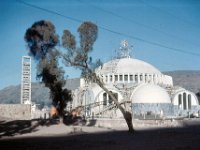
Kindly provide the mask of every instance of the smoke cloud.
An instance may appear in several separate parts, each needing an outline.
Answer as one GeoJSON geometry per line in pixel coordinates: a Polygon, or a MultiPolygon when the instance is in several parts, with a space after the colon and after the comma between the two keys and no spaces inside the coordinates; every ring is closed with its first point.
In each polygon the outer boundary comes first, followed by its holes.
{"type": "Polygon", "coordinates": [[[26,42],[29,49],[29,53],[36,61],[37,59],[37,79],[41,81],[44,85],[50,89],[50,98],[52,99],[52,103],[58,111],[58,112],[61,117],[64,113],[64,109],[66,106],[67,101],[71,101],[72,100],[71,95],[71,91],[67,90],[69,89],[64,88],[66,81],[64,77],[65,72],[64,71],[62,67],[59,67],[59,64],[60,52],[54,48],[59,43],[58,36],[57,34],[56,34],[54,25],[50,22],[48,21],[42,20],[37,22],[36,22],[29,28],[27,30],[24,37],[26,42]]]}
{"type": "Polygon", "coordinates": [[[55,28],[53,24],[51,22],[43,20],[36,22],[29,28],[27,30],[24,37],[30,50],[30,54],[35,58],[39,59],[46,56],[45,55],[49,52],[48,51],[55,47],[58,43],[59,42],[58,37],[58,36],[55,32],[55,28]]]}

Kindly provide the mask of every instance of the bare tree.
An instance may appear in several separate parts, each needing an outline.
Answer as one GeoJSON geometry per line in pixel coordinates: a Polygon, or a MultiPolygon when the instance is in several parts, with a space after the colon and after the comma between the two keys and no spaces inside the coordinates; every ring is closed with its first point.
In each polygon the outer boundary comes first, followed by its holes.
{"type": "Polygon", "coordinates": [[[84,77],[86,81],[94,82],[95,83],[99,85],[111,98],[120,110],[122,113],[125,119],[128,126],[129,132],[134,132],[134,130],[132,122],[132,114],[121,105],[116,98],[113,93],[108,90],[105,86],[101,78],[95,73],[95,69],[101,65],[102,65],[101,61],[99,60],[93,62],[91,57],[88,56],[89,54],[93,49],[93,45],[97,38],[98,34],[98,27],[94,24],[91,22],[83,22],[78,29],[78,30],[80,37],[80,47],[77,47],[75,37],[69,30],[64,30],[62,38],[62,41],[63,47],[67,50],[65,54],[63,54],[64,61],[67,66],[73,66],[80,69],[82,72],[82,77],[84,77]]]}
{"type": "Polygon", "coordinates": [[[61,66],[60,68],[59,66],[59,62],[58,61],[60,57],[60,53],[55,47],[59,42],[58,35],[56,34],[54,25],[50,22],[48,21],[43,20],[36,22],[29,28],[27,30],[24,37],[25,40],[29,49],[29,55],[30,55],[36,60],[37,64],[37,79],[44,83],[44,85],[50,89],[50,98],[51,96],[53,106],[57,109],[58,113],[61,117],[64,115],[64,109],[66,106],[67,101],[71,101],[72,100],[71,95],[71,91],[67,90],[69,89],[64,88],[65,84],[64,73],[65,73],[61,66]]]}

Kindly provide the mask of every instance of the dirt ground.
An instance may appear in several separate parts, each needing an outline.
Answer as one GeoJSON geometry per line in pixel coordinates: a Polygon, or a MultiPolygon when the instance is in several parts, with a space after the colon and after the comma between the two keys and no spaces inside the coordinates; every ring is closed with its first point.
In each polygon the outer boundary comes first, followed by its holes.
{"type": "Polygon", "coordinates": [[[56,122],[28,121],[0,121],[0,150],[59,150],[63,149],[70,150],[93,150],[91,149],[100,150],[200,150],[200,121],[190,121],[184,121],[184,126],[180,127],[152,128],[151,129],[145,128],[138,128],[134,134],[127,133],[127,129],[123,128],[113,129],[109,128],[81,126],[77,126],[71,125],[60,124],[56,122]]]}

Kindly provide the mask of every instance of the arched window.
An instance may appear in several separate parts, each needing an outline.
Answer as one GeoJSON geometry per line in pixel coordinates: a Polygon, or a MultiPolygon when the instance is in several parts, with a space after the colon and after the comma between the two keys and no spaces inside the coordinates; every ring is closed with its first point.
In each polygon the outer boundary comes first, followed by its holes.
{"type": "Polygon", "coordinates": [[[138,75],[135,75],[135,82],[138,82],[138,75]]]}
{"type": "Polygon", "coordinates": [[[131,82],[132,80],[133,82],[133,75],[131,75],[129,77],[131,82]]]}
{"type": "Polygon", "coordinates": [[[112,82],[112,79],[113,81],[112,75],[110,75],[110,82],[112,82]]]}
{"type": "Polygon", "coordinates": [[[143,81],[143,75],[141,73],[140,77],[140,81],[143,81]]]}
{"type": "MultiPolygon", "coordinates": [[[[107,97],[109,98],[108,101],[109,105],[112,104],[112,99],[110,95],[107,97]]],[[[110,91],[111,93],[113,92],[111,91],[110,91]]]]}
{"type": "Polygon", "coordinates": [[[106,106],[107,104],[107,93],[104,93],[103,96],[103,105],[106,106]]]}
{"type": "MultiPolygon", "coordinates": [[[[117,100],[118,102],[118,93],[113,93],[115,92],[110,91],[114,96],[117,100]]],[[[109,97],[108,101],[109,105],[112,104],[113,101],[111,97],[109,95],[108,99],[109,97]]]]}
{"type": "Polygon", "coordinates": [[[188,109],[191,109],[191,94],[189,94],[188,97],[188,109]]]}
{"type": "Polygon", "coordinates": [[[186,102],[186,93],[183,93],[183,109],[186,110],[187,109],[186,102]]]}
{"type": "Polygon", "coordinates": [[[149,75],[149,81],[152,82],[153,82],[152,79],[152,75],[149,75]]]}
{"type": "Polygon", "coordinates": [[[128,75],[124,75],[124,81],[128,81],[128,75]]]}
{"type": "Polygon", "coordinates": [[[115,75],[115,81],[118,81],[118,75],[115,75]]]}
{"type": "Polygon", "coordinates": [[[182,95],[180,93],[178,96],[178,106],[181,106],[182,104],[182,95]]]}
{"type": "MultiPolygon", "coordinates": [[[[107,106],[108,104],[111,105],[113,101],[111,97],[111,95],[110,97],[107,93],[103,93],[103,106],[107,106]]],[[[114,96],[117,100],[118,102],[118,93],[113,93],[115,92],[110,91],[114,96]]]]}
{"type": "Polygon", "coordinates": [[[119,77],[120,81],[123,81],[123,75],[120,75],[119,77]]]}
{"type": "Polygon", "coordinates": [[[148,77],[147,79],[147,74],[145,74],[145,82],[147,82],[147,81],[148,77]]]}

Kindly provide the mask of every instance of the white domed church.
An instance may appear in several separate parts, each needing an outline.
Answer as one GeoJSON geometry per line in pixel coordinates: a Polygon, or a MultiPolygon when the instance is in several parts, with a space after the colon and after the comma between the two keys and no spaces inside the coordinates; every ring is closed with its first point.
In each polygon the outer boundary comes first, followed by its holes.
{"type": "MultiPolygon", "coordinates": [[[[195,94],[183,88],[173,86],[173,80],[171,76],[165,75],[156,68],[150,64],[146,62],[133,58],[129,56],[130,49],[128,45],[127,41],[123,41],[120,48],[120,56],[104,64],[96,70],[96,74],[102,79],[102,81],[107,89],[112,92],[119,102],[119,103],[133,114],[134,118],[143,119],[154,117],[160,118],[163,117],[183,117],[189,114],[197,113],[200,109],[197,97],[196,98],[195,94]]],[[[74,96],[72,104],[72,108],[82,108],[84,116],[88,117],[117,118],[121,118],[122,114],[105,91],[95,83],[85,83],[83,79],[80,79],[80,87],[74,91],[74,96]]]]}

